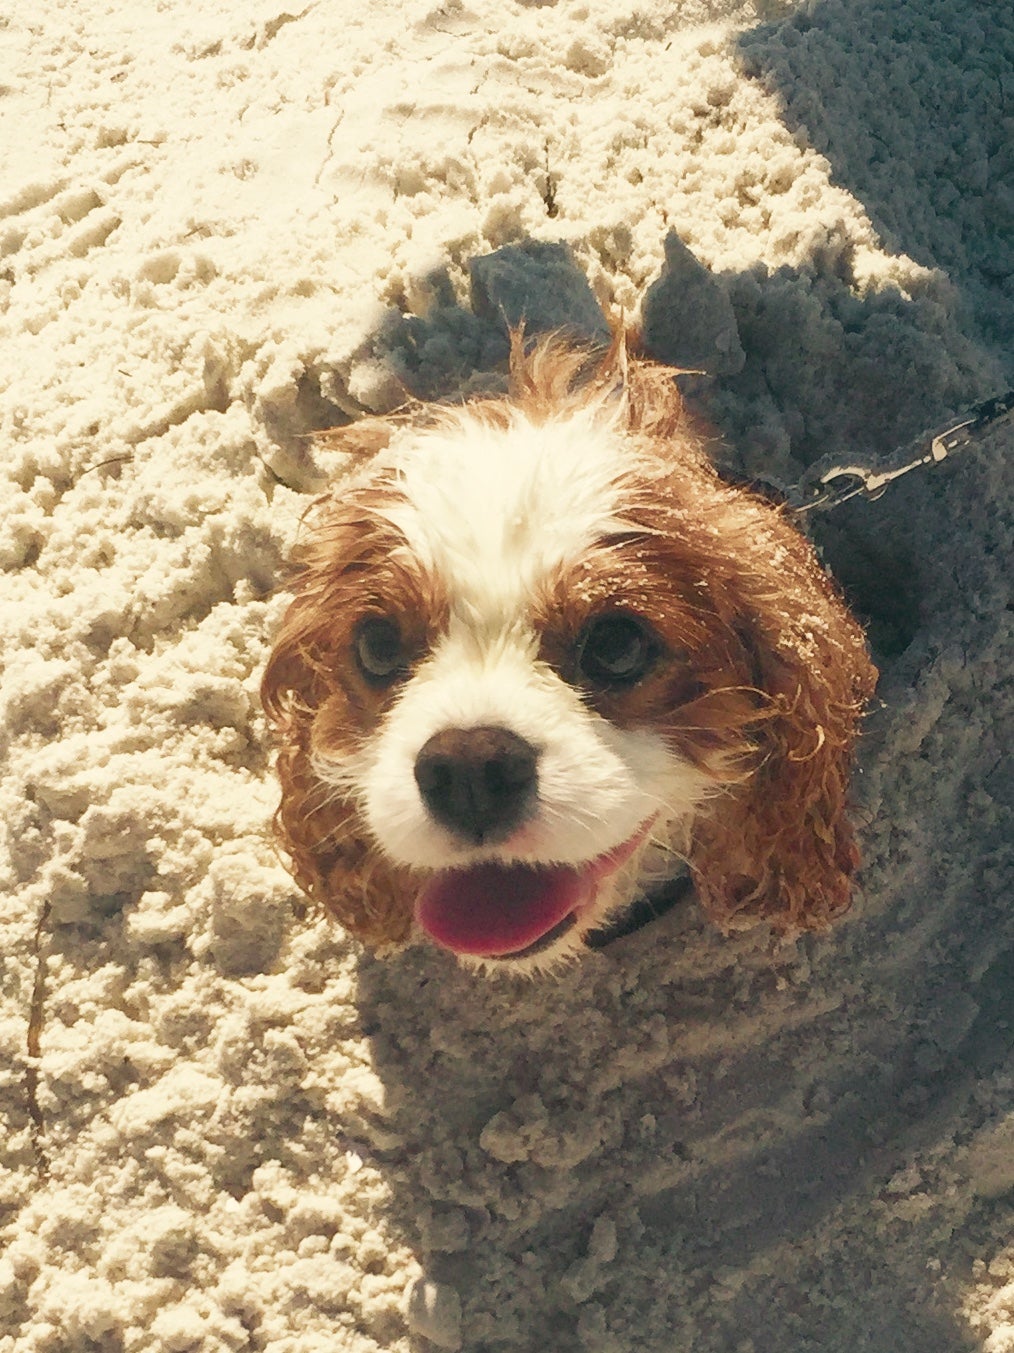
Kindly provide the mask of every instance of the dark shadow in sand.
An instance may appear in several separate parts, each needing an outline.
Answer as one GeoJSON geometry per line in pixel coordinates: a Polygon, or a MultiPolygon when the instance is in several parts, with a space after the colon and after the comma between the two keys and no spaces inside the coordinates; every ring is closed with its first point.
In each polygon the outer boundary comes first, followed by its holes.
{"type": "Polygon", "coordinates": [[[889,252],[905,252],[924,266],[960,280],[961,318],[970,336],[1009,350],[1014,337],[1014,136],[1014,12],[985,0],[955,5],[948,0],[822,0],[814,5],[801,5],[789,21],[762,25],[742,35],[737,44],[745,72],[780,100],[786,126],[829,159],[834,180],[861,201],[889,252]],[[955,66],[964,72],[960,84],[952,78],[955,66]]]}

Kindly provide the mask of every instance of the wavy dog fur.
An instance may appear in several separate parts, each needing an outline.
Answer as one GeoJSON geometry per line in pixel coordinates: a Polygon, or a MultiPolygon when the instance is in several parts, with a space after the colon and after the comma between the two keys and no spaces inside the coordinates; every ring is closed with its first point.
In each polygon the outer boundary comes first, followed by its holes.
{"type": "Polygon", "coordinates": [[[529,345],[513,334],[509,395],[451,406],[418,406],[325,434],[330,445],[372,457],[364,474],[318,499],[308,511],[291,602],[263,677],[262,699],[277,741],[282,797],[274,825],[298,883],[351,931],[374,945],[403,941],[412,929],[414,901],[427,870],[398,858],[367,820],[362,785],[340,768],[361,763],[406,686],[428,667],[457,603],[434,560],[411,546],[390,508],[405,496],[404,476],[383,453],[413,437],[470,437],[479,429],[509,436],[519,426],[552,431],[582,417],[634,450],[614,479],[622,509],[616,530],[545,570],[526,616],[539,669],[580,690],[581,717],[607,722],[620,736],[648,734],[709,786],[668,833],[674,850],[688,861],[702,906],[720,927],[754,915],[787,932],[825,927],[848,908],[858,854],[847,812],[849,774],[862,713],[877,680],[863,636],[806,540],[779,507],[719,479],[667,368],[629,358],[621,337],[598,359],[554,336],[529,345]],[[618,607],[651,628],[665,657],[628,689],[586,689],[575,664],[586,617],[618,607]],[[376,690],[355,667],[356,631],[365,616],[398,616],[408,662],[400,682],[376,690]]]}

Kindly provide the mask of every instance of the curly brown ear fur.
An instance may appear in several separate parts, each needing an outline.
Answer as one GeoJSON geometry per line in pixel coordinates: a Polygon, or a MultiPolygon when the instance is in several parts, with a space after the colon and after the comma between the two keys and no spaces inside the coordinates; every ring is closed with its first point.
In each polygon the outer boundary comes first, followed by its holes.
{"type": "Polygon", "coordinates": [[[758,738],[762,759],[751,777],[731,790],[698,825],[691,856],[702,904],[717,923],[727,926],[739,915],[763,916],[784,930],[821,929],[849,908],[851,893],[850,879],[859,859],[847,813],[847,790],[858,711],[856,704],[838,703],[842,697],[778,661],[766,664],[769,687],[775,693],[773,709],[758,738]]]}
{"type": "Polygon", "coordinates": [[[319,902],[349,931],[373,944],[397,943],[406,939],[411,928],[413,889],[407,875],[387,863],[359,827],[353,807],[322,782],[312,769],[311,746],[314,709],[308,708],[296,688],[292,653],[287,653],[284,633],[265,672],[261,695],[279,741],[276,769],[283,793],[273,822],[277,839],[289,857],[294,878],[310,897],[319,902]]]}
{"type": "MultiPolygon", "coordinates": [[[[764,611],[741,617],[737,623],[749,679],[762,694],[750,736],[755,748],[753,770],[719,797],[697,826],[691,857],[703,906],[719,924],[727,927],[739,915],[763,916],[785,931],[823,928],[848,908],[858,854],[847,812],[848,782],[863,709],[874,689],[877,673],[869,659],[862,631],[835,593],[806,543],[776,514],[782,537],[778,563],[780,602],[769,593],[764,611]]],[[[767,562],[771,582],[776,570],[767,562]]]]}
{"type": "Polygon", "coordinates": [[[290,858],[293,874],[300,886],[353,933],[376,945],[404,941],[411,927],[414,889],[408,874],[387,863],[368,838],[353,803],[313,771],[313,753],[355,734],[356,721],[369,715],[368,696],[346,687],[339,678],[341,656],[362,603],[362,573],[368,569],[394,587],[399,579],[393,564],[391,530],[370,512],[371,490],[366,488],[337,500],[327,494],[312,504],[308,514],[316,518],[301,551],[301,569],[291,586],[294,594],[264,673],[260,696],[278,746],[277,771],[283,791],[274,822],[277,839],[290,858]]]}
{"type": "Polygon", "coordinates": [[[690,647],[695,669],[704,679],[704,692],[672,719],[675,741],[703,765],[715,752],[727,754],[728,780],[696,823],[689,858],[703,906],[718,924],[728,927],[737,916],[763,916],[785,931],[821,928],[847,909],[858,855],[846,810],[849,775],[861,718],[877,679],[862,631],[822,568],[812,547],[779,507],[722,481],[705,453],[700,430],[686,416],[671,372],[652,363],[631,362],[626,378],[630,433],[647,437],[656,447],[660,473],[649,500],[636,515],[652,532],[662,567],[672,581],[670,595],[687,577],[701,579],[692,607],[705,618],[690,647]]]}

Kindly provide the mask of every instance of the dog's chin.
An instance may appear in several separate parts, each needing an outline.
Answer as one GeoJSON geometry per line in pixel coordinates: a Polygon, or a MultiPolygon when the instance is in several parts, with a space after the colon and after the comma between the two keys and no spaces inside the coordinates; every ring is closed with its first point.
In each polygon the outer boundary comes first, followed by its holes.
{"type": "Polygon", "coordinates": [[[416,899],[415,918],[418,928],[431,940],[471,967],[529,972],[545,971],[583,952],[588,935],[602,930],[630,894],[629,890],[651,825],[646,821],[628,840],[581,864],[570,865],[483,861],[469,867],[436,872],[423,886],[416,899]]]}

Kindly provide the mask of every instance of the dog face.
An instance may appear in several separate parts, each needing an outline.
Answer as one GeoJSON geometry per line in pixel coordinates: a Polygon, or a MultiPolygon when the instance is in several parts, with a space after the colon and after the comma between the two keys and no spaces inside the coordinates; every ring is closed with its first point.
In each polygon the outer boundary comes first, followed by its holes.
{"type": "Polygon", "coordinates": [[[580,952],[587,936],[641,895],[689,866],[703,902],[721,922],[747,911],[796,927],[823,923],[845,907],[855,855],[843,810],[847,764],[860,708],[873,682],[861,633],[840,604],[806,544],[775,509],[717,480],[667,373],[646,365],[628,367],[618,344],[590,377],[582,380],[583,355],[549,342],[528,353],[514,340],[512,397],[359,425],[347,434],[378,448],[359,481],[341,486],[316,504],[292,603],[264,677],[265,706],[280,735],[279,768],[284,791],[277,823],[299,881],[354,931],[377,942],[404,940],[414,925],[465,960],[532,970],[580,952]]]}

